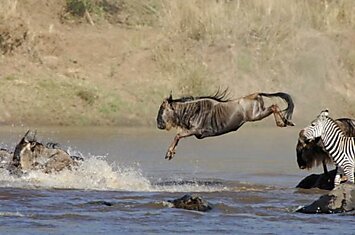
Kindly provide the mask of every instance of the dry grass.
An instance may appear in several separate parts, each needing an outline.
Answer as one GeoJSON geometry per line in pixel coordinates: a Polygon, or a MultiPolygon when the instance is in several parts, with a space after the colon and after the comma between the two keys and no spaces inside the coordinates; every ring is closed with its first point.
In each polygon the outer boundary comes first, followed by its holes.
{"type": "MultiPolygon", "coordinates": [[[[355,42],[355,1],[349,0],[331,1],[333,0],[315,1],[302,0],[294,1],[272,0],[260,1],[256,0],[214,1],[195,0],[191,1],[162,1],[163,9],[160,16],[161,31],[165,38],[158,51],[158,60],[162,69],[179,82],[183,76],[191,83],[192,79],[184,73],[196,69],[189,74],[203,74],[198,76],[196,84],[207,84],[212,87],[201,86],[200,90],[204,92],[220,86],[229,86],[237,94],[243,95],[249,92],[264,90],[269,91],[282,90],[287,91],[294,95],[299,102],[298,110],[302,112],[325,107],[332,107],[336,115],[354,115],[353,110],[355,106],[355,95],[352,91],[355,87],[354,71],[355,67],[355,47],[350,45],[355,42]],[[336,100],[340,100],[343,104],[339,106],[336,100]],[[336,97],[332,100],[329,96],[336,97]]],[[[195,88],[187,91],[198,92],[199,88],[195,88]]]]}
{"type": "Polygon", "coordinates": [[[18,14],[17,11],[17,7],[18,1],[16,0],[1,0],[0,3],[0,19],[1,21],[5,21],[12,17],[16,16],[18,14]]]}

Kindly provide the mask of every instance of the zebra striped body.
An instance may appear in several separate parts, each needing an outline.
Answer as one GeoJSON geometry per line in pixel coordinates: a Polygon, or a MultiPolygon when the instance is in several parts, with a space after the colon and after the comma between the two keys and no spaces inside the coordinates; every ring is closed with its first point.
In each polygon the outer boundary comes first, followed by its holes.
{"type": "Polygon", "coordinates": [[[345,135],[338,125],[333,119],[328,116],[328,110],[321,112],[317,119],[312,122],[311,126],[306,127],[304,130],[304,135],[308,140],[312,140],[318,137],[320,137],[323,143],[325,149],[329,154],[338,168],[337,174],[334,183],[339,186],[340,183],[340,173],[344,172],[350,182],[354,183],[354,170],[355,162],[354,164],[355,152],[355,137],[346,137],[345,135]]]}

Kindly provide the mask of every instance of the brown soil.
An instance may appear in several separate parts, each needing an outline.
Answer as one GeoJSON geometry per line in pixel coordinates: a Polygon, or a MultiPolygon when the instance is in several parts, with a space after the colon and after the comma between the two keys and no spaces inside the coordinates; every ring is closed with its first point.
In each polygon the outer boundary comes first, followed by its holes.
{"type": "Polygon", "coordinates": [[[180,38],[166,31],[165,24],[133,25],[131,12],[122,12],[105,18],[91,12],[94,25],[91,25],[86,18],[69,17],[65,11],[65,1],[29,0],[17,1],[16,11],[0,22],[0,122],[5,124],[35,124],[35,125],[154,125],[156,112],[164,96],[172,90],[178,95],[194,92],[191,95],[205,94],[221,87],[229,87],[235,97],[262,90],[264,92],[286,91],[295,98],[296,109],[294,114],[295,123],[310,121],[322,108],[329,108],[334,116],[355,116],[355,94],[354,66],[355,63],[355,34],[352,30],[329,34],[309,30],[299,31],[293,36],[291,44],[285,44],[282,52],[275,48],[275,53],[281,53],[277,64],[260,61],[252,40],[241,48],[238,41],[218,38],[212,44],[211,41],[203,42],[199,34],[180,38]],[[299,44],[287,52],[286,45],[299,44]],[[348,55],[339,62],[341,53],[348,55]]]}

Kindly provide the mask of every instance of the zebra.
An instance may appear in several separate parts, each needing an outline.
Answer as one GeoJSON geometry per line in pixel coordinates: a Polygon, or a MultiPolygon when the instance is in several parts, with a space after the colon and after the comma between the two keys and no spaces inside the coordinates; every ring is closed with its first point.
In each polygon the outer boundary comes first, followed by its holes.
{"type": "Polygon", "coordinates": [[[304,135],[308,141],[313,140],[320,137],[323,143],[325,149],[329,154],[337,167],[337,171],[336,176],[334,182],[334,186],[339,186],[341,179],[340,175],[344,172],[349,182],[354,183],[354,173],[355,141],[355,137],[346,137],[344,133],[340,128],[336,122],[329,116],[329,110],[323,110],[316,119],[312,121],[311,125],[304,128],[304,135]]]}

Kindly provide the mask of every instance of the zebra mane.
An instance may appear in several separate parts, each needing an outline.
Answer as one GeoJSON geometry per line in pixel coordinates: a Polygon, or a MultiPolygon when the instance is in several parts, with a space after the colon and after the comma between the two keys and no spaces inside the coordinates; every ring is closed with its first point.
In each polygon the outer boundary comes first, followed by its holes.
{"type": "Polygon", "coordinates": [[[169,102],[179,102],[183,103],[191,101],[198,101],[204,99],[211,99],[220,102],[227,102],[231,100],[228,98],[229,94],[229,90],[228,88],[224,90],[222,90],[218,89],[215,94],[207,96],[195,96],[197,97],[191,96],[186,96],[176,99],[170,99],[169,102]]]}
{"type": "Polygon", "coordinates": [[[344,135],[345,137],[346,135],[346,134],[341,128],[338,123],[339,122],[337,122],[332,118],[328,116],[324,116],[321,118],[325,118],[323,119],[331,123],[331,125],[333,125],[334,126],[336,131],[338,131],[344,135]]]}

